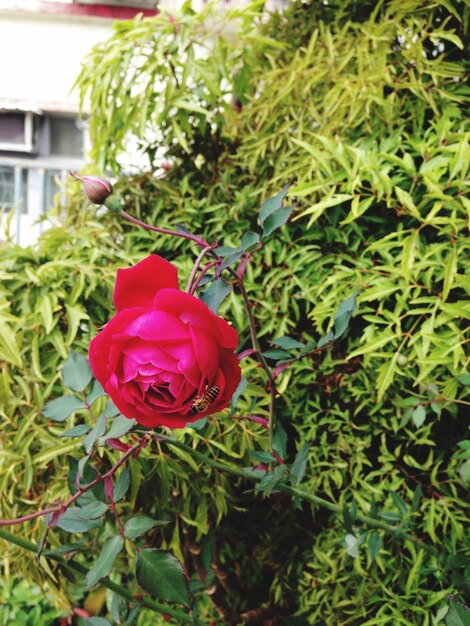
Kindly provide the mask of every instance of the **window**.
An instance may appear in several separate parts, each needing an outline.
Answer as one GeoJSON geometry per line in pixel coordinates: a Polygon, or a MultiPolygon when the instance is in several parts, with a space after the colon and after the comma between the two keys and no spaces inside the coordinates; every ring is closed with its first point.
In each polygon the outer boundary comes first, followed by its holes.
{"type": "Polygon", "coordinates": [[[26,113],[22,112],[11,111],[5,112],[0,112],[0,150],[16,152],[33,152],[34,148],[33,141],[33,115],[30,111],[26,113]]]}
{"type": "Polygon", "coordinates": [[[80,122],[74,118],[50,116],[49,119],[49,142],[50,140],[49,151],[52,156],[83,157],[83,148],[84,138],[82,128],[79,126],[80,122]]]}
{"type": "Polygon", "coordinates": [[[44,194],[44,210],[47,211],[54,205],[54,196],[58,193],[63,191],[59,183],[63,176],[63,172],[61,170],[49,169],[45,171],[44,194]]]}
{"type": "Polygon", "coordinates": [[[28,179],[27,174],[27,170],[18,168],[16,170],[12,167],[0,166],[0,208],[5,208],[9,211],[18,204],[22,213],[27,213],[27,193],[28,187],[27,183],[28,179]]]}

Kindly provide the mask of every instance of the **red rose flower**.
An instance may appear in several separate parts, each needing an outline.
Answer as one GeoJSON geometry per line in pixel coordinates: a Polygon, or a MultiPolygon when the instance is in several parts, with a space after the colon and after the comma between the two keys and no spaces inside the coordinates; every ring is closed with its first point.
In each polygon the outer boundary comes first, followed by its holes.
{"type": "Polygon", "coordinates": [[[122,414],[147,427],[163,426],[177,428],[225,408],[229,403],[241,377],[238,360],[234,353],[238,340],[237,332],[225,321],[216,315],[199,299],[179,290],[176,268],[157,255],[151,255],[131,268],[118,270],[114,294],[114,304],[118,312],[91,342],[89,352],[90,365],[94,375],[122,414]]]}

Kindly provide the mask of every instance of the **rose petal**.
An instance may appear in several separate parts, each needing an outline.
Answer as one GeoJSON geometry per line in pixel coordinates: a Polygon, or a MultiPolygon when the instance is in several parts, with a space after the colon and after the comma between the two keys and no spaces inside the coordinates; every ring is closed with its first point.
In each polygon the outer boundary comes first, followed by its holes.
{"type": "Polygon", "coordinates": [[[177,269],[173,265],[157,255],[152,254],[133,266],[127,269],[118,269],[113,298],[115,307],[117,311],[132,307],[139,307],[152,308],[152,302],[157,292],[165,288],[169,288],[178,289],[177,269]]]}
{"type": "Polygon", "coordinates": [[[238,345],[238,335],[235,329],[229,325],[226,321],[214,314],[202,301],[195,297],[181,291],[172,289],[163,289],[156,294],[153,302],[154,308],[160,311],[166,311],[177,317],[186,324],[194,328],[199,328],[207,331],[213,336],[215,340],[221,347],[233,349],[238,345]]]}
{"type": "Polygon", "coordinates": [[[187,327],[176,317],[166,312],[153,310],[140,315],[131,322],[124,331],[113,336],[113,341],[125,341],[133,337],[140,337],[142,340],[163,343],[185,341],[189,338],[189,333],[187,327]]]}

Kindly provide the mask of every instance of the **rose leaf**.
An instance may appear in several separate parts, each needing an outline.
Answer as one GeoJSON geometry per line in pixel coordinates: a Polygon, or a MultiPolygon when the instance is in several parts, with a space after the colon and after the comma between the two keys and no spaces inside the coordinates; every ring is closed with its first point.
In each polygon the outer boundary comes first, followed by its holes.
{"type": "Polygon", "coordinates": [[[136,564],[136,576],[140,585],[154,597],[170,602],[177,602],[189,607],[190,604],[188,590],[188,584],[181,564],[172,553],[163,550],[153,549],[144,549],[139,552],[136,564]]]}

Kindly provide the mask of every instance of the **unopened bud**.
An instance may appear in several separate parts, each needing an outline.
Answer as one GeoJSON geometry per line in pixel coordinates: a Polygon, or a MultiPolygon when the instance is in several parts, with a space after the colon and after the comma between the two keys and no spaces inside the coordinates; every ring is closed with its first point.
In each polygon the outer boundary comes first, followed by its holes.
{"type": "Polygon", "coordinates": [[[89,200],[95,204],[103,204],[108,197],[113,193],[113,188],[110,182],[104,178],[97,176],[85,176],[81,177],[71,171],[70,174],[75,180],[78,180],[82,183],[85,193],[89,200]]]}

